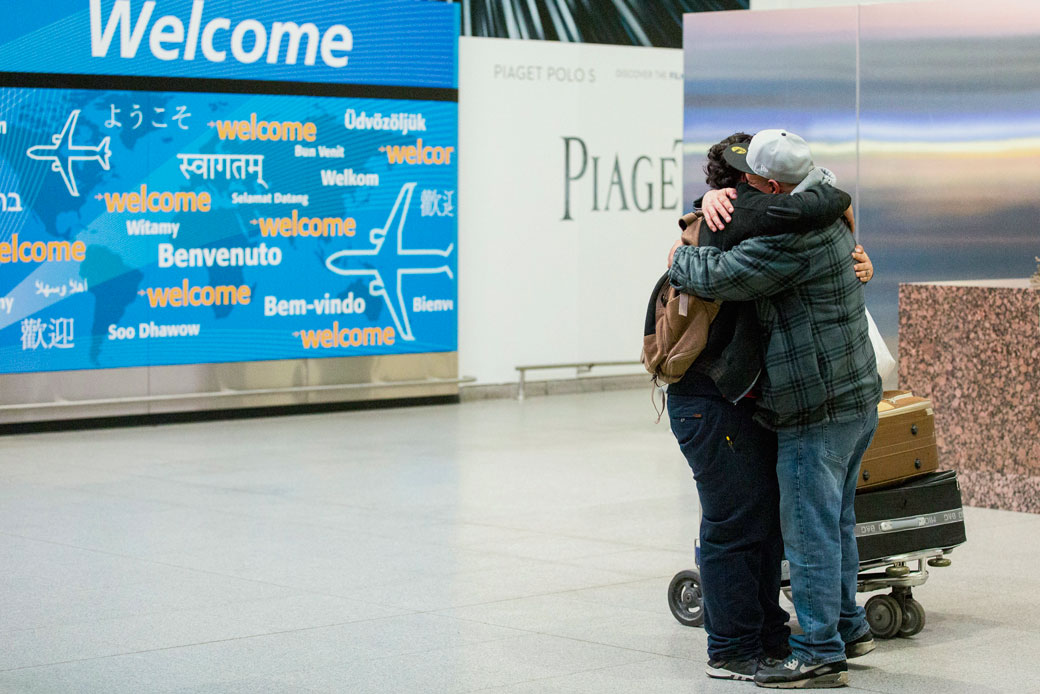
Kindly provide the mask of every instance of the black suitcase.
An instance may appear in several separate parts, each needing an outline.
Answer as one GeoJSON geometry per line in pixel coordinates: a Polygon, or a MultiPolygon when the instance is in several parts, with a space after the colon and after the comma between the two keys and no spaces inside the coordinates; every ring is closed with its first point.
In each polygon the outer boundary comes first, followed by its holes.
{"type": "Polygon", "coordinates": [[[855,501],[857,546],[861,565],[868,562],[936,549],[949,550],[966,541],[961,495],[955,471],[941,471],[915,478],[897,486],[857,493],[855,501]]]}

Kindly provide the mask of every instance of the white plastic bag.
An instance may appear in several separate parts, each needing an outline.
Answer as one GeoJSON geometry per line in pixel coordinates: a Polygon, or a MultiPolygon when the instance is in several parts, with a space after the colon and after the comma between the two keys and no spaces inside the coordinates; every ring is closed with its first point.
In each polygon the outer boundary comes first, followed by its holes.
{"type": "Polygon", "coordinates": [[[865,310],[868,326],[868,330],[870,338],[874,351],[876,359],[878,371],[883,381],[887,381],[891,375],[895,373],[897,365],[896,361],[887,347],[873,319],[868,310],[865,310]]]}

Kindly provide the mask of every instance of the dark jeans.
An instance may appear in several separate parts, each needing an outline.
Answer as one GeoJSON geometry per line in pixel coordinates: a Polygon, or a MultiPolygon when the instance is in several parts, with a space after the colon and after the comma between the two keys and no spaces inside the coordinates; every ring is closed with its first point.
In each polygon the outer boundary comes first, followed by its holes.
{"type": "Polygon", "coordinates": [[[753,658],[765,652],[774,653],[787,648],[789,615],[779,605],[783,545],[780,528],[778,483],[776,473],[777,441],[776,434],[753,422],[754,403],[746,399],[735,406],[721,398],[708,396],[670,395],[668,401],[671,428],[693,472],[699,495],[702,513],[700,528],[700,566],[709,658],[723,660],[753,658]]]}

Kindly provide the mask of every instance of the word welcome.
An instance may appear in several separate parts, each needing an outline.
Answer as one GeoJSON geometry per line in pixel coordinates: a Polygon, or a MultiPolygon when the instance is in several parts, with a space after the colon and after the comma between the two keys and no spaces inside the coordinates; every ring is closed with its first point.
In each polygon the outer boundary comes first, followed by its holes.
{"type": "Polygon", "coordinates": [[[424,146],[423,141],[420,137],[414,145],[386,145],[379,147],[379,151],[386,154],[388,164],[394,164],[405,163],[413,165],[450,165],[452,156],[455,148],[451,146],[446,147],[440,146],[424,146]]]}
{"type": "Polygon", "coordinates": [[[210,127],[216,127],[220,140],[265,141],[304,141],[313,142],[316,138],[317,127],[314,122],[282,121],[274,121],[258,120],[255,112],[250,114],[250,119],[237,121],[223,120],[214,121],[210,127]]]}
{"type": "Polygon", "coordinates": [[[203,24],[204,0],[194,0],[185,33],[185,21],[174,15],[166,15],[158,18],[148,30],[156,4],[154,0],[144,2],[137,20],[133,20],[130,0],[116,0],[106,22],[102,20],[101,0],[90,0],[90,36],[92,57],[106,58],[117,31],[119,35],[119,57],[127,59],[135,58],[146,31],[149,36],[148,47],[155,59],[164,61],[183,60],[194,61],[200,48],[204,59],[216,63],[225,62],[228,50],[217,50],[216,41],[217,32],[230,32],[229,48],[233,58],[243,64],[255,63],[265,56],[267,64],[278,64],[283,54],[280,46],[285,42],[284,64],[296,65],[302,45],[306,41],[303,65],[315,65],[319,50],[323,63],[332,68],[346,67],[349,53],[353,47],[353,36],[349,27],[334,23],[322,34],[315,23],[273,22],[269,28],[256,19],[244,19],[232,29],[230,18],[216,17],[203,24]]]}
{"type": "Polygon", "coordinates": [[[143,183],[139,191],[120,193],[101,193],[94,197],[98,200],[103,200],[109,213],[120,213],[125,211],[133,213],[156,212],[209,212],[211,208],[211,197],[209,193],[189,191],[184,192],[150,191],[143,183]]]}
{"type": "Polygon", "coordinates": [[[396,336],[394,327],[339,328],[339,321],[334,321],[332,329],[307,330],[294,332],[293,335],[299,337],[304,349],[327,348],[336,348],[381,345],[394,345],[396,336]]]}
{"type": "Polygon", "coordinates": [[[34,242],[26,241],[19,242],[18,233],[13,233],[9,242],[0,242],[0,264],[19,263],[65,262],[70,261],[82,262],[85,258],[86,244],[82,241],[69,242],[64,240],[58,241],[38,241],[34,242]]]}
{"type": "Polygon", "coordinates": [[[185,277],[181,285],[170,287],[151,287],[140,290],[138,295],[147,296],[150,308],[171,307],[247,305],[251,302],[251,288],[247,285],[234,286],[230,285],[210,286],[191,286],[185,277]]]}
{"type": "Polygon", "coordinates": [[[300,217],[298,211],[294,209],[290,217],[274,218],[260,218],[251,220],[250,224],[260,226],[262,236],[267,237],[279,236],[290,237],[298,236],[307,237],[317,237],[354,236],[356,232],[356,220],[352,217],[345,218],[331,217],[300,217]]]}

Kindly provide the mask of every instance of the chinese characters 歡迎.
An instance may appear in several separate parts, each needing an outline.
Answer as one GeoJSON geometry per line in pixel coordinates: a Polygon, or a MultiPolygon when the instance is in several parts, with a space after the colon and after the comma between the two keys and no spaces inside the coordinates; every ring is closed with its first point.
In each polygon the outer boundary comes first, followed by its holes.
{"type": "Polygon", "coordinates": [[[430,217],[434,216],[443,217],[454,217],[455,206],[453,202],[454,190],[444,190],[426,189],[421,192],[421,199],[420,201],[421,209],[420,213],[422,217],[430,217]]]}
{"type": "Polygon", "coordinates": [[[74,318],[53,318],[48,322],[38,318],[28,318],[21,321],[21,334],[22,350],[53,349],[69,349],[74,347],[74,318]]]}

